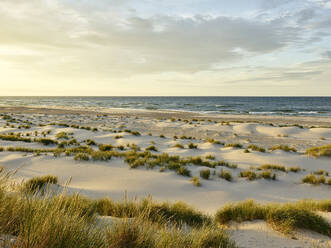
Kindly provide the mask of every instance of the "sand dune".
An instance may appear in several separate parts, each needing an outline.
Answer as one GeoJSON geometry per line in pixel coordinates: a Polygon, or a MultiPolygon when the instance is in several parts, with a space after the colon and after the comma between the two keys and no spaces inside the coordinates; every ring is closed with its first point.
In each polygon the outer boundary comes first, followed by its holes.
{"type": "MultiPolygon", "coordinates": [[[[99,144],[109,144],[126,147],[127,144],[135,144],[143,150],[152,144],[159,150],[153,154],[167,153],[171,155],[177,155],[183,158],[199,156],[204,159],[208,155],[212,155],[214,161],[224,160],[237,165],[237,168],[227,168],[220,166],[210,168],[211,176],[209,180],[200,178],[201,187],[194,187],[188,177],[181,176],[170,170],[159,172],[159,166],[152,169],[140,168],[132,169],[120,158],[113,158],[107,162],[95,161],[76,161],[70,156],[61,155],[55,158],[52,154],[38,155],[32,153],[12,152],[6,151],[0,152],[0,165],[9,170],[17,170],[14,179],[19,181],[47,174],[51,174],[58,177],[62,185],[71,178],[68,188],[69,192],[79,192],[92,198],[109,197],[116,199],[123,199],[125,192],[131,198],[152,195],[154,199],[162,201],[183,201],[209,213],[213,213],[226,203],[248,199],[254,199],[260,202],[290,202],[306,198],[319,199],[330,198],[330,186],[326,185],[315,186],[301,183],[302,177],[318,170],[324,170],[330,174],[330,158],[318,158],[307,156],[304,152],[308,147],[331,144],[331,129],[324,127],[318,128],[274,125],[250,122],[246,123],[230,122],[199,120],[156,119],[148,116],[143,117],[110,115],[88,115],[67,112],[55,114],[33,114],[29,113],[12,115],[16,120],[32,122],[29,129],[18,128],[19,124],[6,125],[6,120],[0,120],[0,134],[21,133],[22,137],[42,138],[41,133],[51,132],[45,137],[55,140],[57,134],[63,131],[83,145],[88,138],[99,144]],[[301,172],[292,172],[274,171],[277,175],[277,181],[262,179],[252,181],[239,177],[240,171],[259,166],[263,164],[275,164],[287,167],[300,166],[301,172]],[[287,152],[279,150],[269,151],[268,147],[279,144],[284,144],[295,147],[299,152],[287,152]],[[95,131],[55,125],[48,125],[52,122],[87,126],[99,128],[95,131]],[[224,145],[207,142],[208,137],[226,143],[242,143],[242,148],[225,147],[224,145]],[[222,169],[231,171],[233,181],[229,182],[217,176],[222,169]],[[266,152],[251,151],[247,154],[245,150],[251,143],[266,148],[266,152]],[[128,132],[119,132],[125,129],[141,132],[141,136],[135,136],[128,132]],[[191,141],[198,146],[197,150],[186,148],[191,141]],[[184,149],[173,147],[179,143],[183,145],[184,149]],[[184,135],[192,138],[188,139],[179,139],[184,135]],[[174,141],[174,135],[179,138],[174,141]]],[[[320,243],[325,237],[302,235],[299,241],[292,240],[274,232],[262,222],[249,222],[233,227],[232,235],[237,242],[244,247],[307,247],[315,242],[320,243]]],[[[0,147],[22,147],[38,149],[47,148],[56,148],[56,146],[47,146],[34,142],[0,140],[0,147]]],[[[204,166],[188,165],[191,175],[199,177],[200,170],[207,168],[204,166]]],[[[310,117],[310,125],[316,125],[320,122],[318,118],[315,124],[310,117]]],[[[92,146],[96,151],[98,146],[92,146]]]]}

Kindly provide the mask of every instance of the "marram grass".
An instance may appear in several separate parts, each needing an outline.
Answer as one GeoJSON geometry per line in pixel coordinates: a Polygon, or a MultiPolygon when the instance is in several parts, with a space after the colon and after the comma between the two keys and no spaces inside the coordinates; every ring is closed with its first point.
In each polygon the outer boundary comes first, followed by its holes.
{"type": "MultiPolygon", "coordinates": [[[[153,248],[160,247],[187,247],[200,248],[235,247],[235,245],[229,238],[224,230],[224,225],[232,221],[245,221],[261,219],[266,221],[278,231],[288,234],[292,233],[297,227],[315,231],[331,237],[331,225],[325,220],[313,211],[331,211],[331,199],[319,201],[306,200],[295,203],[281,204],[259,204],[252,201],[248,201],[227,205],[221,208],[213,218],[181,202],[175,203],[163,203],[155,202],[148,198],[138,201],[133,200],[113,201],[107,198],[96,200],[89,199],[79,195],[53,194],[40,195],[18,191],[14,193],[6,193],[10,183],[8,174],[1,170],[0,175],[0,234],[11,235],[16,238],[16,247],[30,248],[85,247],[115,248],[126,247],[149,247],[153,248]],[[116,221],[113,225],[101,224],[99,215],[118,217],[120,221],[116,221]],[[189,225],[191,228],[184,228],[183,224],[189,225]]],[[[34,179],[34,181],[56,181],[53,176],[48,176],[49,180],[45,178],[34,179]]]]}
{"type": "Polygon", "coordinates": [[[174,204],[166,203],[157,203],[148,198],[141,201],[129,201],[115,202],[109,199],[93,200],[79,196],[78,194],[70,195],[63,193],[58,195],[50,194],[44,195],[28,194],[19,192],[15,193],[7,193],[8,176],[1,171],[0,176],[0,235],[11,235],[15,240],[15,247],[32,248],[69,248],[73,247],[86,248],[90,247],[103,248],[125,248],[129,247],[133,248],[148,247],[152,248],[167,247],[187,247],[200,248],[235,247],[234,242],[230,240],[225,231],[212,221],[211,217],[207,216],[185,204],[179,202],[174,204]],[[120,218],[114,224],[108,225],[100,219],[99,215],[109,215],[120,218]],[[192,227],[184,228],[184,223],[192,227]]]}
{"type": "Polygon", "coordinates": [[[249,200],[234,204],[229,204],[217,211],[215,219],[221,224],[226,224],[232,221],[240,222],[245,221],[260,220],[264,220],[272,226],[276,230],[286,234],[291,234],[295,229],[300,228],[311,230],[331,237],[331,224],[320,216],[313,212],[315,210],[330,211],[331,200],[327,200],[319,202],[307,201],[302,201],[297,203],[277,204],[267,204],[263,205],[257,203],[252,200],[249,200]]]}

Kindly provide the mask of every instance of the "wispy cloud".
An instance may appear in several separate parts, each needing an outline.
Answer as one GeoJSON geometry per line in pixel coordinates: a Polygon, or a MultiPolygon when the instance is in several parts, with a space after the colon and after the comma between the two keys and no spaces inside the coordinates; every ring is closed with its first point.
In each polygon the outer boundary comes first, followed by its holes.
{"type": "MultiPolygon", "coordinates": [[[[307,52],[311,57],[311,61],[331,57],[327,46],[330,42],[331,11],[327,1],[315,1],[311,0],[301,1],[256,1],[256,9],[246,9],[250,16],[230,15],[219,10],[207,13],[197,13],[199,9],[191,10],[192,13],[177,14],[184,6],[176,1],[163,2],[151,1],[154,8],[149,8],[147,3],[132,0],[92,3],[92,1],[30,0],[1,0],[0,5],[0,63],[3,67],[2,82],[10,81],[17,85],[27,83],[40,86],[41,80],[60,81],[78,81],[87,85],[92,79],[97,85],[123,87],[123,82],[131,82],[125,87],[132,87],[132,80],[146,87],[169,79],[169,75],[176,75],[177,79],[171,78],[177,82],[188,80],[214,83],[215,87],[230,82],[244,82],[261,81],[261,85],[267,81],[275,83],[286,80],[321,80],[325,67],[308,69],[302,65],[307,61],[307,52]],[[234,79],[231,70],[225,71],[220,68],[238,68],[238,64],[246,63],[245,68],[257,66],[252,58],[266,57],[277,58],[278,53],[289,54],[283,63],[298,68],[293,71],[287,70],[287,66],[280,68],[266,62],[269,69],[254,72],[259,76],[250,77],[251,73],[243,70],[234,79]],[[159,10],[154,13],[156,4],[171,6],[179,11],[173,14],[159,10]],[[289,9],[294,4],[297,8],[289,9]],[[191,77],[193,72],[197,77],[191,77]]],[[[201,1],[195,0],[195,6],[200,6],[201,1]]]]}

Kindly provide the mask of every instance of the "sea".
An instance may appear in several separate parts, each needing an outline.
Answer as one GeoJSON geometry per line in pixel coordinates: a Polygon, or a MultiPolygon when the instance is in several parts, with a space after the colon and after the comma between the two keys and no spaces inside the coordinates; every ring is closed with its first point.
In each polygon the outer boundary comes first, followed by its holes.
{"type": "Polygon", "coordinates": [[[264,115],[299,116],[331,116],[331,97],[130,97],[86,97],[47,97],[43,96],[23,97],[24,96],[16,97],[13,96],[9,97],[0,97],[0,106],[19,106],[42,107],[63,107],[101,109],[113,108],[126,109],[138,109],[168,111],[186,111],[207,114],[235,114],[264,115]]]}

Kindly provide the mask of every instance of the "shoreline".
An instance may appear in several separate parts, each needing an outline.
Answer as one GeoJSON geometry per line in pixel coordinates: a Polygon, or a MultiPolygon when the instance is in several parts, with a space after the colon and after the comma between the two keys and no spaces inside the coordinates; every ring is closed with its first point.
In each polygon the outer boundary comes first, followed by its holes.
{"type": "Polygon", "coordinates": [[[168,110],[156,110],[134,109],[128,109],[112,108],[106,109],[102,108],[98,109],[89,109],[52,107],[48,108],[44,107],[34,107],[12,106],[0,106],[0,113],[30,114],[39,114],[62,115],[110,115],[115,116],[138,117],[142,117],[158,119],[173,118],[182,118],[186,119],[193,118],[201,120],[206,119],[214,121],[247,122],[286,125],[295,125],[295,124],[311,126],[317,125],[318,126],[331,127],[331,117],[323,116],[292,116],[270,115],[231,114],[205,114],[186,111],[168,110]]]}

